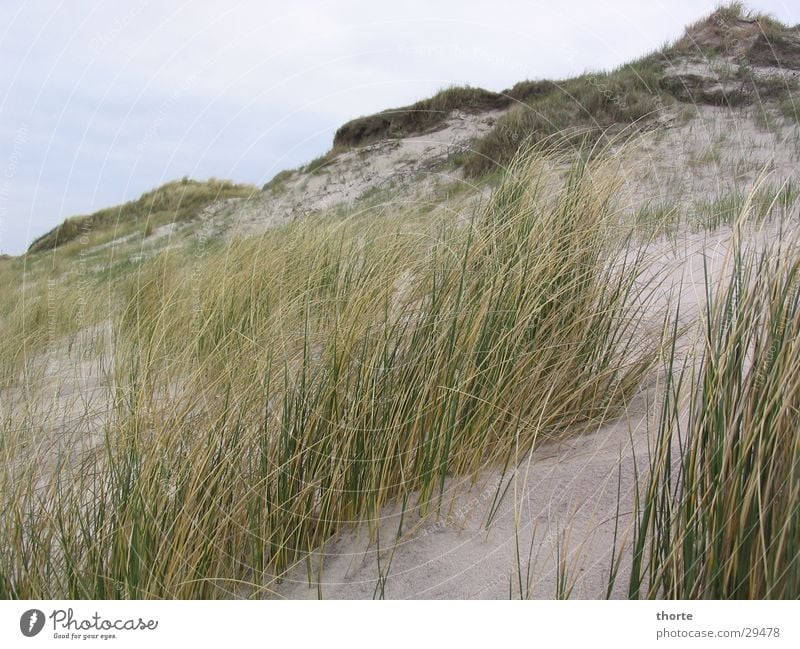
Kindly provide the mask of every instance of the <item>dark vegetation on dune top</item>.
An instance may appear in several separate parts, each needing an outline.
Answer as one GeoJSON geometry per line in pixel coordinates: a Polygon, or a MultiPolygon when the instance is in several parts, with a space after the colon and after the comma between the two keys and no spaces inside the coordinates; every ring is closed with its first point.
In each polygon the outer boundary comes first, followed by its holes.
{"type": "Polygon", "coordinates": [[[472,87],[452,87],[411,105],[351,120],[337,130],[332,149],[318,160],[324,165],[345,149],[372,144],[377,141],[423,133],[441,127],[454,110],[469,113],[507,109],[490,132],[477,140],[463,164],[467,175],[476,177],[507,164],[525,141],[535,142],[558,136],[566,143],[584,142],[587,137],[597,140],[605,133],[617,134],[622,130],[644,125],[675,103],[735,106],[759,104],[766,99],[789,96],[796,90],[797,79],[767,78],[753,73],[753,67],[800,70],[800,34],[797,26],[791,28],[767,16],[747,13],[739,2],[719,9],[705,19],[689,27],[679,40],[638,60],[608,72],[588,73],[565,80],[523,81],[500,93],[472,87]],[[717,83],[690,73],[675,74],[671,67],[682,62],[712,63],[725,60],[736,62],[727,83],[717,83]]]}

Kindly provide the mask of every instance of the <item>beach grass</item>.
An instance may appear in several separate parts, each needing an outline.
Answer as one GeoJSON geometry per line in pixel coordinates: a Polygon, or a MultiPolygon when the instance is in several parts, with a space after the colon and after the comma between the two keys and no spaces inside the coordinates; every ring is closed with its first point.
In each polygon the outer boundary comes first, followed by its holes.
{"type": "Polygon", "coordinates": [[[468,221],[399,214],[390,205],[356,218],[307,219],[250,239],[196,253],[167,251],[139,265],[132,277],[116,279],[113,302],[95,307],[112,332],[111,397],[92,446],[52,436],[32,454],[8,443],[0,476],[0,596],[19,598],[194,598],[268,595],[288,568],[348,526],[363,522],[377,526],[383,506],[398,499],[425,516],[442,507],[445,481],[452,476],[476,476],[487,466],[513,466],[534,444],[587,430],[619,415],[655,359],[652,342],[639,328],[647,285],[639,282],[642,261],[613,210],[614,181],[599,162],[579,158],[563,180],[539,151],[519,156],[490,200],[475,209],[468,221]]]}

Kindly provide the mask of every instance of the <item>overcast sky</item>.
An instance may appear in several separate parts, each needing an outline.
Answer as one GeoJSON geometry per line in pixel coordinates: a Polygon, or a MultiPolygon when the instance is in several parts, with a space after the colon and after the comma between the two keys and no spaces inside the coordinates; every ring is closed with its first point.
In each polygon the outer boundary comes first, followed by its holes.
{"type": "MultiPolygon", "coordinates": [[[[525,78],[558,78],[619,65],[679,36],[686,24],[709,13],[718,3],[712,0],[628,0],[600,2],[593,0],[432,0],[222,1],[117,0],[2,1],[0,14],[0,252],[20,254],[32,239],[68,217],[129,200],[168,180],[186,175],[200,179],[213,176],[261,185],[280,170],[303,163],[328,149],[336,127],[350,118],[419,100],[450,84],[472,84],[499,91],[525,78]]],[[[800,22],[797,0],[757,0],[747,6],[771,13],[791,25],[800,22]]]]}

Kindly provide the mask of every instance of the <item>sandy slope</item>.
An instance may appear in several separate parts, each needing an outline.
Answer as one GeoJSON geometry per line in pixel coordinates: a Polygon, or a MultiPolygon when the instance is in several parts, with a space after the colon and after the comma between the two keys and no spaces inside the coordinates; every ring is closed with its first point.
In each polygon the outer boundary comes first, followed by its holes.
{"type": "MultiPolygon", "coordinates": [[[[378,142],[355,150],[342,152],[317,171],[294,170],[281,182],[247,199],[228,199],[209,205],[191,222],[160,227],[143,241],[135,236],[119,238],[86,251],[91,254],[113,248],[115,260],[144,258],[162,250],[222,237],[228,239],[246,237],[308,215],[329,210],[368,209],[375,198],[398,204],[423,204],[442,201],[442,196],[455,189],[460,201],[479,197],[490,188],[474,186],[451,161],[469,148],[471,142],[491,129],[503,110],[474,114],[454,112],[438,129],[416,136],[378,142]]],[[[758,116],[760,109],[684,105],[685,114],[673,108],[660,117],[655,126],[625,146],[619,157],[619,171],[625,182],[620,198],[625,211],[632,214],[645,207],[676,207],[689,212],[697,202],[712,201],[735,192],[748,192],[759,182],[779,186],[788,179],[799,180],[800,128],[771,109],[772,119],[768,125],[758,116]]]]}
{"type": "Polygon", "coordinates": [[[327,165],[312,174],[296,171],[278,188],[265,191],[257,200],[237,204],[230,214],[233,227],[226,230],[235,235],[246,235],[261,232],[275,225],[325,209],[352,204],[372,191],[411,188],[418,199],[433,191],[438,181],[460,178],[460,172],[446,169],[448,159],[468,149],[473,140],[489,131],[497,119],[505,111],[492,111],[476,114],[455,112],[439,128],[423,134],[397,139],[381,141],[356,150],[341,153],[327,165]]]}

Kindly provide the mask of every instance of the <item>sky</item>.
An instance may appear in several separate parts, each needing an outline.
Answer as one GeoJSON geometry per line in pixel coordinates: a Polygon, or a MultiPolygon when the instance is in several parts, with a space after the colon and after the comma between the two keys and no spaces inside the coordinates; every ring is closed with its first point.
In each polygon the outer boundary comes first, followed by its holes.
{"type": "MultiPolygon", "coordinates": [[[[523,79],[564,78],[586,71],[612,68],[644,54],[681,35],[684,26],[712,12],[717,0],[623,0],[598,3],[594,0],[393,0],[281,0],[172,1],[142,0],[2,0],[0,12],[0,253],[20,254],[33,239],[69,217],[128,201],[167,181],[185,176],[200,179],[215,177],[262,185],[280,170],[298,166],[329,149],[335,129],[348,119],[416,101],[452,84],[467,84],[500,91],[523,79]]],[[[793,0],[752,0],[746,5],[792,24],[800,23],[800,4],[793,0]]]]}

